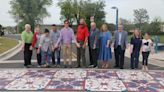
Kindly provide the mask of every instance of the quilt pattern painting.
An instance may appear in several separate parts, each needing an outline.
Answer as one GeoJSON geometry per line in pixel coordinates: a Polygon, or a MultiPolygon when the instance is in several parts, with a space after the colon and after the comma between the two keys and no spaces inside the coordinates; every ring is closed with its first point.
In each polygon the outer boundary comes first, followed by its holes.
{"type": "Polygon", "coordinates": [[[94,92],[92,91],[101,92],[114,92],[112,91],[119,92],[164,92],[164,71],[153,71],[145,72],[137,70],[112,70],[92,69],[4,69],[0,70],[0,90],[3,91],[24,91],[28,90],[35,91],[66,91],[73,92],[71,91],[78,92],[76,91],[89,92],[94,92]]]}

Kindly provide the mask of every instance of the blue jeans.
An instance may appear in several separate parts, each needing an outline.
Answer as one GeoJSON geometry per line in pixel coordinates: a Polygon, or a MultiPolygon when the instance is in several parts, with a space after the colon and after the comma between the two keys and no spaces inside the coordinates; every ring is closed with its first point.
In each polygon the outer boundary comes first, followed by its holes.
{"type": "Polygon", "coordinates": [[[58,48],[56,51],[55,49],[52,53],[52,63],[55,64],[56,63],[55,60],[55,56],[57,59],[57,64],[60,65],[60,50],[58,48]]]}
{"type": "Polygon", "coordinates": [[[51,64],[51,51],[49,49],[47,52],[41,51],[42,61],[42,65],[47,64],[51,64]]]}
{"type": "Polygon", "coordinates": [[[138,68],[139,60],[139,52],[138,52],[135,51],[131,53],[131,67],[132,69],[137,68],[138,68]]]}

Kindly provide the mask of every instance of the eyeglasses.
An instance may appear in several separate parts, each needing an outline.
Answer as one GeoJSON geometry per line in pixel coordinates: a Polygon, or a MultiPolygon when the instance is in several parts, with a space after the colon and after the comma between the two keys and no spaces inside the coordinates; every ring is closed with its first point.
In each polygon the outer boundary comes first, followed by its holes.
{"type": "Polygon", "coordinates": [[[65,24],[69,24],[67,21],[65,24]]]}

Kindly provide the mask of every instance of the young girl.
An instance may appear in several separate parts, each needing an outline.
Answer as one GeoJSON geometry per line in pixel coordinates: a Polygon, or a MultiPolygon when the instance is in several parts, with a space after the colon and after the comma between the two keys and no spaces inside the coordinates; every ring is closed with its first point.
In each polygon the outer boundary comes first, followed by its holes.
{"type": "MultiPolygon", "coordinates": [[[[39,48],[39,44],[40,38],[42,34],[41,33],[40,27],[38,26],[37,26],[34,31],[33,40],[32,38],[32,42],[31,51],[34,47],[36,50],[36,52],[39,48]]],[[[38,53],[37,51],[37,59],[38,67],[41,67],[41,53],[40,52],[38,53]]]]}
{"type": "Polygon", "coordinates": [[[150,53],[153,53],[153,43],[151,39],[150,38],[149,34],[147,33],[145,33],[144,38],[142,41],[142,50],[141,48],[142,52],[142,58],[143,56],[142,66],[143,64],[142,70],[148,71],[148,66],[147,68],[148,62],[148,58],[150,53]]]}

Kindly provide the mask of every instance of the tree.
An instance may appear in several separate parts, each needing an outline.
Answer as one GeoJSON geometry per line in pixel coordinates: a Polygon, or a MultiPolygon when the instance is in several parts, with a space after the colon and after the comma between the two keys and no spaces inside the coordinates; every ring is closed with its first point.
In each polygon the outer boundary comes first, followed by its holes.
{"type": "Polygon", "coordinates": [[[135,26],[131,21],[121,18],[120,19],[121,24],[125,25],[124,26],[124,30],[129,31],[135,29],[135,26]]]}
{"type": "Polygon", "coordinates": [[[147,10],[142,8],[143,9],[137,9],[139,10],[135,9],[134,12],[134,18],[135,16],[134,21],[135,22],[137,27],[141,29],[142,29],[142,24],[147,23],[148,23],[149,19],[149,16],[147,10]]]}
{"type": "Polygon", "coordinates": [[[155,17],[151,23],[150,22],[151,32],[155,34],[156,34],[160,33],[162,26],[162,21],[161,17],[155,17]]]}
{"type": "Polygon", "coordinates": [[[58,5],[61,9],[61,20],[69,19],[67,20],[69,20],[71,24],[75,22],[78,24],[79,23],[79,19],[82,18],[86,19],[87,24],[89,25],[90,23],[90,17],[93,16],[94,16],[94,19],[96,20],[94,20],[97,24],[99,26],[103,23],[105,22],[105,14],[104,9],[105,5],[104,1],[100,0],[101,1],[96,1],[92,2],[91,0],[60,0],[58,3],[58,5]]]}
{"type": "Polygon", "coordinates": [[[28,23],[29,24],[31,24],[32,28],[33,29],[35,25],[36,24],[41,23],[45,17],[49,16],[48,12],[47,11],[46,7],[51,5],[52,4],[52,0],[14,0],[10,1],[11,6],[11,10],[9,12],[13,17],[18,24],[17,26],[19,26],[18,28],[20,27],[21,32],[23,27],[21,26],[28,23]]]}

